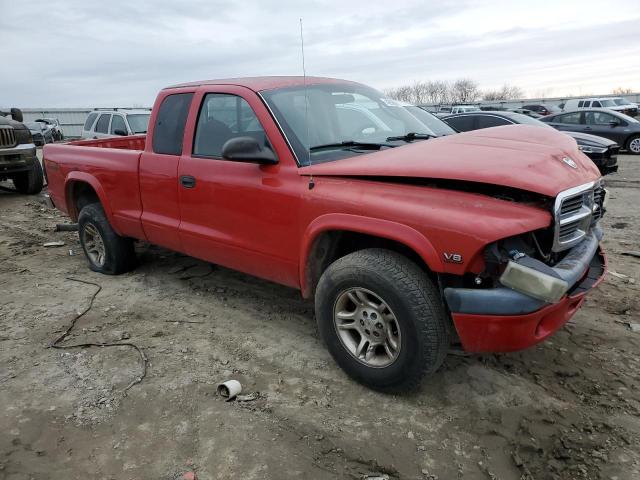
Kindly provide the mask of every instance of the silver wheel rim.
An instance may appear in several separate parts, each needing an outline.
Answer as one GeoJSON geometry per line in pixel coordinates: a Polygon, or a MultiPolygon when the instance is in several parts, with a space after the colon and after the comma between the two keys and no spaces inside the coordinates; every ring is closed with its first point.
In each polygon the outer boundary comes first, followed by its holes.
{"type": "Polygon", "coordinates": [[[104,266],[106,252],[103,240],[97,228],[91,224],[85,224],[83,231],[83,243],[86,255],[92,263],[98,266],[104,266]]]}
{"type": "Polygon", "coordinates": [[[630,150],[635,153],[640,153],[640,138],[635,138],[630,142],[629,147],[630,150]]]}
{"type": "Polygon", "coordinates": [[[361,363],[369,367],[380,368],[390,366],[398,357],[401,346],[401,333],[399,324],[395,315],[386,302],[376,294],[364,288],[355,287],[344,291],[338,296],[334,306],[334,324],[337,334],[346,350],[361,363]]]}

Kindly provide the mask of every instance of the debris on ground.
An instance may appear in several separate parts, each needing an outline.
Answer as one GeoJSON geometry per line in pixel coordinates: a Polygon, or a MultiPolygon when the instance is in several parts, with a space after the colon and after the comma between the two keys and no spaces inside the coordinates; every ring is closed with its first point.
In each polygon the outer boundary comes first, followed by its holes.
{"type": "Polygon", "coordinates": [[[50,241],[52,242],[47,242],[43,244],[43,247],[60,247],[65,245],[65,242],[61,241],[50,241]]]}
{"type": "Polygon", "coordinates": [[[228,401],[232,400],[241,393],[242,389],[240,382],[236,380],[229,380],[218,384],[217,389],[217,393],[228,401]]]}

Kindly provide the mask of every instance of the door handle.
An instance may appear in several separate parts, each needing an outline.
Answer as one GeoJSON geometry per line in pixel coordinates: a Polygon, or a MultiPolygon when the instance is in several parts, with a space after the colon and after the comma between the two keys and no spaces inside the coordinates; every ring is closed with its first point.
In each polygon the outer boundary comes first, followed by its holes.
{"type": "Polygon", "coordinates": [[[590,127],[585,127],[584,130],[592,131],[591,130],[593,129],[590,127]]]}
{"type": "Polygon", "coordinates": [[[184,188],[194,188],[196,184],[196,180],[193,176],[187,175],[185,175],[180,177],[180,182],[184,188]]]}

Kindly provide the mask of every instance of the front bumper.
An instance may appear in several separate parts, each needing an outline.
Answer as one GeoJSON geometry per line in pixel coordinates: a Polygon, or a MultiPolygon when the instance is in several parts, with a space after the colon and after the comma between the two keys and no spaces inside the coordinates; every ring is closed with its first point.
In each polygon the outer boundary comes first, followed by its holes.
{"type": "Polygon", "coordinates": [[[31,167],[34,161],[37,161],[36,152],[36,146],[32,143],[27,144],[20,144],[11,148],[4,148],[0,149],[0,177],[6,175],[26,171],[31,167]]]}
{"type": "Polygon", "coordinates": [[[619,146],[615,145],[608,148],[607,151],[602,153],[598,152],[584,152],[595,164],[598,168],[603,176],[618,171],[618,158],[619,146]]]}
{"type": "Polygon", "coordinates": [[[570,250],[562,261],[553,268],[571,287],[565,296],[557,303],[550,304],[502,286],[489,289],[446,288],[444,292],[458,335],[465,350],[472,352],[507,352],[525,349],[542,341],[563,326],[575,313],[581,305],[587,292],[600,283],[604,277],[606,270],[606,256],[598,245],[602,235],[600,229],[595,229],[581,242],[570,250]]]}

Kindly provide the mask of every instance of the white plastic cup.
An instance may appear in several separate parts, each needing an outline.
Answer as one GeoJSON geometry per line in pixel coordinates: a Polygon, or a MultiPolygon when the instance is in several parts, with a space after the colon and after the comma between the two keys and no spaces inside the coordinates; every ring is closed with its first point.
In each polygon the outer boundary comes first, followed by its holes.
{"type": "Polygon", "coordinates": [[[217,393],[228,401],[232,400],[241,393],[242,389],[240,382],[236,380],[228,380],[228,381],[218,384],[217,389],[217,393]]]}

